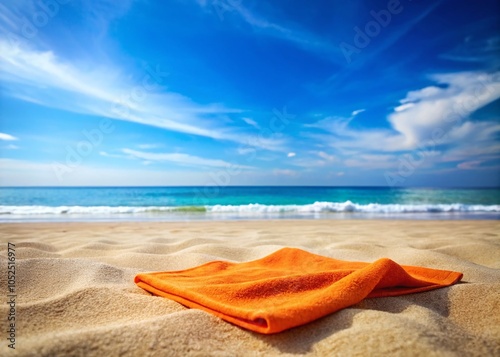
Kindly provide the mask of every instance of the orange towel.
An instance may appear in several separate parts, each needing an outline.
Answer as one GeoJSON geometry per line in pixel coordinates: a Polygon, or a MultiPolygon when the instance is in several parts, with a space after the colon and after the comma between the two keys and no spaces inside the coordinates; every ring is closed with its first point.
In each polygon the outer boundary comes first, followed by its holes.
{"type": "Polygon", "coordinates": [[[271,334],[304,324],[359,302],[365,298],[392,296],[425,291],[451,285],[459,281],[463,273],[410,266],[401,266],[391,260],[384,258],[371,263],[341,261],[317,255],[299,249],[285,248],[261,259],[244,263],[235,263],[220,261],[213,261],[197,267],[180,271],[137,274],[134,282],[140,287],[154,294],[174,300],[188,307],[204,310],[241,327],[264,334],[271,334]]]}

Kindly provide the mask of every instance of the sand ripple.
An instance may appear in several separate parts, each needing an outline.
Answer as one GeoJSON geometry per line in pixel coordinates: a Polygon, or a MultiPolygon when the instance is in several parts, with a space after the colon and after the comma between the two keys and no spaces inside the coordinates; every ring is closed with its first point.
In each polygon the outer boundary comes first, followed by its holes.
{"type": "MultiPolygon", "coordinates": [[[[250,222],[42,224],[1,224],[2,240],[16,243],[17,271],[17,355],[22,356],[256,356],[262,355],[371,356],[500,356],[500,223],[492,221],[445,222],[407,221],[254,221],[250,222]],[[133,284],[133,278],[138,272],[185,269],[217,259],[241,262],[260,258],[285,246],[296,247],[339,259],[361,261],[372,261],[386,256],[401,264],[461,271],[464,275],[463,283],[430,292],[389,298],[370,299],[304,326],[270,336],[256,334],[236,327],[202,311],[187,309],[170,300],[150,295],[133,284]]],[[[6,286],[6,243],[0,249],[0,286],[6,286]]],[[[0,356],[14,355],[2,341],[0,356]]],[[[8,307],[4,303],[0,307],[0,318],[7,316],[8,307]]]]}

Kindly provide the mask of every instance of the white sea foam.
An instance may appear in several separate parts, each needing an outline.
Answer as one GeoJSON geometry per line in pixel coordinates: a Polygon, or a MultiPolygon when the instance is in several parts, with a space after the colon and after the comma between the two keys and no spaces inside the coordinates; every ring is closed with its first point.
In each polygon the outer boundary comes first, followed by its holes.
{"type": "Polygon", "coordinates": [[[95,215],[126,214],[134,214],[152,212],[167,212],[175,210],[177,207],[144,207],[122,206],[59,206],[55,207],[47,206],[0,206],[0,215],[10,214],[15,215],[82,215],[91,214],[95,215]]]}
{"type": "Polygon", "coordinates": [[[380,204],[375,203],[365,204],[358,204],[347,201],[342,203],[330,202],[316,202],[312,204],[300,205],[264,205],[260,204],[238,205],[217,205],[208,207],[208,212],[235,212],[274,213],[284,213],[288,212],[309,213],[336,212],[380,213],[417,213],[464,212],[500,212],[500,205],[469,205],[457,203],[453,204],[380,204]]]}
{"type": "Polygon", "coordinates": [[[350,201],[344,202],[316,202],[312,204],[298,205],[269,205],[257,204],[235,205],[217,205],[201,207],[146,206],[137,207],[129,206],[60,206],[56,207],[44,206],[0,206],[0,215],[16,215],[25,216],[48,215],[115,215],[138,214],[157,214],[177,212],[188,213],[199,213],[204,211],[209,214],[266,214],[295,213],[299,214],[316,213],[365,213],[388,214],[421,213],[493,213],[500,212],[500,205],[470,205],[457,203],[451,204],[380,204],[376,203],[364,204],[358,204],[350,201]]]}

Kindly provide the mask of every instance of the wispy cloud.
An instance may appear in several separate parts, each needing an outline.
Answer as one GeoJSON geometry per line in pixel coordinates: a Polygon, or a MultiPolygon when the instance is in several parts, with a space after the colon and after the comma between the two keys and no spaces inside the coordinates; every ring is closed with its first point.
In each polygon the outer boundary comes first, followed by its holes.
{"type": "Polygon", "coordinates": [[[317,151],[317,155],[321,158],[329,162],[332,162],[336,160],[335,156],[329,154],[323,151],[319,151],[318,153],[317,151]]]}
{"type": "Polygon", "coordinates": [[[214,159],[208,159],[186,154],[182,153],[155,153],[138,151],[125,148],[122,152],[135,158],[146,160],[152,162],[169,162],[184,166],[219,168],[237,167],[241,169],[245,169],[252,168],[248,166],[236,165],[222,160],[214,159]]]}
{"type": "MultiPolygon", "coordinates": [[[[289,24],[286,25],[267,19],[260,14],[247,8],[241,1],[232,1],[227,6],[230,10],[238,15],[241,19],[255,30],[264,35],[282,39],[293,44],[303,50],[321,55],[326,55],[329,59],[342,63],[343,57],[341,58],[339,47],[327,40],[314,33],[310,32],[295,25],[289,24]]],[[[198,4],[203,7],[207,7],[207,2],[203,1],[197,0],[198,4]]]]}
{"type": "Polygon", "coordinates": [[[405,22],[403,26],[399,27],[397,30],[389,31],[386,35],[382,34],[381,36],[384,36],[382,43],[378,45],[371,55],[367,60],[373,56],[375,56],[382,52],[386,51],[389,48],[395,44],[402,38],[406,35],[416,26],[420,23],[446,0],[439,0],[431,3],[427,6],[424,10],[417,14],[415,14],[415,8],[412,8],[412,4],[409,2],[403,9],[404,12],[408,12],[415,16],[410,17],[408,21],[405,22]]]}
{"type": "Polygon", "coordinates": [[[190,185],[197,186],[205,184],[207,179],[207,173],[202,171],[193,170],[187,174],[185,170],[160,170],[147,166],[142,165],[133,170],[116,167],[99,167],[87,165],[82,165],[65,176],[63,181],[58,180],[52,164],[27,160],[19,160],[0,158],[0,186],[75,186],[138,186],[183,185],[190,185]]]}
{"type": "Polygon", "coordinates": [[[162,146],[161,144],[138,144],[137,147],[141,149],[145,149],[143,150],[158,148],[162,146]]]}
{"type": "Polygon", "coordinates": [[[484,142],[478,141],[473,141],[463,145],[453,147],[444,152],[442,156],[442,162],[457,162],[469,160],[472,158],[480,158],[484,161],[491,160],[496,160],[500,159],[500,144],[498,141],[486,143],[488,144],[486,146],[484,142]]]}
{"type": "MultiPolygon", "coordinates": [[[[201,136],[219,140],[231,141],[239,144],[252,140],[252,136],[219,125],[220,119],[230,113],[241,113],[240,109],[229,108],[217,103],[202,105],[178,93],[166,91],[164,86],[167,76],[159,66],[144,68],[143,78],[136,83],[130,82],[120,70],[87,63],[85,68],[63,61],[50,51],[38,51],[21,45],[15,46],[6,41],[0,41],[0,78],[4,83],[5,94],[18,98],[69,111],[102,116],[114,119],[133,122],[177,132],[201,136]]],[[[252,145],[263,149],[276,150],[282,146],[283,139],[277,140],[267,138],[260,140],[253,140],[252,145]]]]}
{"type": "MultiPolygon", "coordinates": [[[[10,39],[17,42],[22,39],[35,40],[39,44],[43,43],[47,36],[43,36],[45,26],[52,21],[52,19],[72,5],[67,1],[45,2],[33,0],[23,0],[21,1],[7,1],[8,5],[0,4],[0,32],[7,34],[10,39]]],[[[104,37],[108,31],[109,26],[112,21],[126,14],[132,7],[134,0],[125,0],[117,2],[113,0],[107,0],[91,1],[86,0],[78,2],[78,15],[72,20],[75,22],[81,21],[87,24],[88,28],[85,34],[89,35],[86,42],[85,46],[92,46],[94,41],[98,41],[104,37]]]]}
{"type": "Polygon", "coordinates": [[[303,134],[320,140],[340,153],[348,151],[357,155],[357,159],[350,159],[345,163],[349,166],[375,165],[381,168],[387,167],[396,161],[388,154],[406,152],[427,146],[429,152],[440,146],[448,146],[441,159],[445,160],[448,151],[457,159],[463,160],[473,155],[474,150],[461,150],[459,156],[456,149],[478,145],[491,152],[493,148],[498,148],[496,137],[500,131],[500,124],[492,120],[475,121],[470,117],[475,111],[500,98],[500,73],[470,72],[457,73],[439,74],[430,76],[437,84],[409,92],[406,96],[387,118],[391,129],[356,129],[350,125],[355,117],[328,117],[306,127],[320,129],[330,134],[312,133],[303,134]],[[369,155],[377,152],[388,153],[381,156],[369,155]]]}
{"type": "Polygon", "coordinates": [[[394,164],[397,163],[397,159],[396,155],[382,154],[377,155],[373,154],[364,154],[362,155],[357,155],[355,158],[347,159],[344,162],[345,166],[350,167],[356,167],[364,169],[371,169],[390,168],[394,167],[394,164]]]}
{"type": "Polygon", "coordinates": [[[99,154],[100,156],[114,158],[127,159],[131,157],[127,155],[117,154],[109,153],[105,151],[100,151],[99,154]]]}
{"type": "Polygon", "coordinates": [[[467,170],[476,169],[481,165],[482,161],[477,160],[475,161],[469,161],[458,164],[457,167],[458,169],[467,170]]]}
{"type": "Polygon", "coordinates": [[[465,36],[463,41],[450,51],[441,55],[440,58],[457,62],[478,63],[496,67],[500,62],[500,60],[498,55],[500,50],[500,36],[492,36],[485,38],[478,38],[471,36],[465,36]]]}
{"type": "Polygon", "coordinates": [[[297,171],[286,169],[275,169],[274,171],[273,169],[273,174],[277,176],[295,177],[299,176],[299,173],[297,171]]]}
{"type": "Polygon", "coordinates": [[[14,141],[19,139],[9,134],[4,133],[0,133],[0,140],[10,141],[14,141]]]}
{"type": "MultiPolygon", "coordinates": [[[[395,26],[389,23],[387,28],[376,37],[376,44],[371,42],[364,48],[354,55],[351,60],[350,56],[346,57],[346,53],[342,52],[342,58],[347,65],[342,71],[338,71],[327,79],[326,92],[343,84],[352,77],[354,72],[358,71],[377,58],[381,54],[385,52],[390,48],[394,46],[401,40],[415,27],[434,11],[445,0],[440,0],[432,3],[420,13],[416,14],[411,2],[405,5],[401,4],[402,10],[401,15],[393,15],[396,16],[408,16],[408,20],[396,29],[391,29],[390,25],[395,26]],[[407,14],[413,14],[410,16],[407,14]]],[[[353,30],[351,39],[346,39],[346,43],[353,44],[353,40],[356,34],[353,30]]],[[[357,27],[365,28],[368,23],[360,23],[357,27]]]]}
{"type": "Polygon", "coordinates": [[[303,135],[323,142],[335,150],[343,151],[355,149],[355,150],[384,151],[392,151],[402,149],[400,143],[401,136],[392,130],[388,129],[355,129],[350,127],[350,123],[355,119],[355,115],[351,115],[350,117],[330,116],[320,120],[315,123],[305,125],[306,128],[317,128],[330,134],[306,133],[303,135]]]}
{"type": "Polygon", "coordinates": [[[254,120],[250,118],[243,117],[242,120],[247,124],[257,129],[261,129],[261,128],[258,123],[254,120]]]}

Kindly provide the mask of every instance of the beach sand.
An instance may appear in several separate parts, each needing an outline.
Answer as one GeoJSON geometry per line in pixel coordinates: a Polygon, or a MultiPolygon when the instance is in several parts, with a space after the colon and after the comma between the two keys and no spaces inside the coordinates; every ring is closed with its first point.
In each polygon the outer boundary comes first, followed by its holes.
{"type": "Polygon", "coordinates": [[[280,220],[276,221],[60,223],[1,224],[0,281],[3,302],[0,307],[1,337],[0,356],[253,356],[291,356],[299,354],[325,356],[500,356],[500,221],[280,220]],[[246,261],[258,259],[286,246],[299,248],[336,259],[371,262],[383,256],[402,264],[464,272],[463,283],[428,292],[396,297],[369,299],[306,325],[273,335],[262,335],[244,330],[202,311],[187,308],[167,299],[153,296],[134,285],[133,278],[138,272],[177,270],[193,267],[213,260],[246,261]],[[15,243],[16,265],[16,351],[8,349],[7,242],[15,243]]]}

